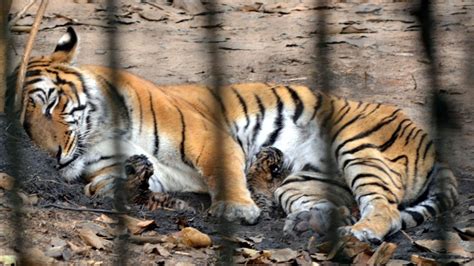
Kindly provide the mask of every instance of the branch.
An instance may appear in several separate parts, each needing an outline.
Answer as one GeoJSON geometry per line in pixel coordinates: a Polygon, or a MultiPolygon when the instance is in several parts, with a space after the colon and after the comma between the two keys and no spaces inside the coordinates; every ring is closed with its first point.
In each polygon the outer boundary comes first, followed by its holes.
{"type": "MultiPolygon", "coordinates": [[[[25,50],[19,69],[15,91],[15,108],[21,109],[22,99],[22,89],[25,77],[26,70],[29,59],[34,42],[36,36],[48,3],[48,0],[41,0],[41,2],[37,12],[27,44],[25,50]]],[[[23,117],[20,119],[23,120],[23,117]]]]}

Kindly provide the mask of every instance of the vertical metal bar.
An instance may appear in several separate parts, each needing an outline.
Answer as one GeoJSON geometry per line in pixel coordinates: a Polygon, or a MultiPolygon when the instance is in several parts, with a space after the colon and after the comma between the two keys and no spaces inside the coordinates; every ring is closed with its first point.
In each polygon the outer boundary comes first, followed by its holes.
{"type": "MultiPolygon", "coordinates": [[[[331,89],[332,89],[331,74],[329,70],[330,64],[330,55],[328,49],[325,49],[327,40],[327,12],[328,0],[316,0],[317,7],[315,10],[317,18],[315,28],[316,36],[315,53],[316,57],[314,62],[317,72],[311,80],[320,86],[320,90],[324,93],[330,93],[331,89]]],[[[330,218],[329,224],[331,225],[327,233],[327,237],[334,247],[339,238],[338,235],[337,230],[340,223],[337,213],[333,212],[330,218]]],[[[325,139],[327,142],[325,154],[327,161],[328,174],[332,180],[336,178],[335,174],[337,171],[337,164],[334,160],[331,150],[332,148],[329,139],[325,139]]],[[[330,136],[329,135],[330,128],[322,128],[321,130],[326,133],[322,135],[330,136]]],[[[329,117],[327,125],[332,125],[332,117],[329,117]]],[[[326,191],[326,198],[330,198],[327,194],[331,192],[326,191]]]]}
{"type": "MultiPolygon", "coordinates": [[[[119,48],[120,40],[118,36],[118,24],[116,20],[114,12],[117,12],[118,7],[115,0],[107,0],[107,19],[108,23],[114,26],[109,29],[106,35],[108,40],[108,58],[109,62],[108,66],[112,69],[111,74],[111,90],[115,90],[117,88],[119,79],[117,69],[119,65],[117,52],[119,48]]],[[[116,217],[118,221],[117,232],[118,235],[114,244],[115,255],[117,256],[114,262],[115,265],[127,265],[128,255],[127,249],[129,236],[126,230],[125,221],[121,214],[116,217]]],[[[124,187],[124,179],[120,176],[116,176],[114,180],[114,208],[120,213],[125,213],[126,211],[127,192],[124,187]]],[[[111,98],[109,102],[111,104],[113,125],[118,127],[120,124],[120,111],[114,98],[118,95],[119,91],[110,91],[109,95],[111,98]]],[[[115,154],[119,156],[122,154],[122,149],[120,139],[121,137],[119,132],[114,127],[114,146],[115,154]]],[[[119,175],[123,174],[121,170],[115,173],[119,175]]],[[[120,164],[119,169],[123,168],[123,164],[120,164]]]]}
{"type": "MultiPolygon", "coordinates": [[[[10,191],[6,190],[6,195],[13,209],[9,216],[9,225],[13,232],[14,239],[13,246],[11,248],[17,252],[18,262],[23,264],[25,261],[25,257],[23,229],[24,229],[23,218],[23,206],[22,201],[18,193],[24,178],[20,175],[18,162],[20,162],[21,154],[18,148],[16,140],[10,137],[7,141],[6,152],[7,162],[10,173],[14,178],[13,188],[10,191]]],[[[7,83],[7,73],[11,70],[10,63],[11,63],[8,49],[10,41],[7,24],[7,18],[11,5],[11,1],[1,1],[1,15],[0,44],[2,61],[1,78],[1,83],[2,97],[6,97],[7,83]]],[[[15,108],[13,104],[6,106],[5,101],[1,104],[5,109],[8,126],[11,125],[10,130],[14,131],[12,135],[16,135],[20,129],[17,118],[15,114],[15,108]]],[[[12,89],[13,97],[15,97],[15,88],[9,88],[12,89]]],[[[6,98],[1,100],[6,100],[6,98]]]]}
{"type": "MultiPolygon", "coordinates": [[[[218,49],[217,45],[219,36],[217,31],[218,27],[206,27],[206,39],[208,40],[207,53],[209,54],[210,68],[210,74],[211,80],[210,85],[218,99],[222,99],[223,94],[222,89],[223,82],[222,78],[224,74],[223,69],[224,64],[223,59],[218,49]]],[[[221,217],[217,230],[222,239],[222,248],[219,258],[218,264],[227,265],[232,264],[233,260],[233,251],[235,248],[235,244],[227,239],[236,232],[231,223],[222,218],[221,217]]],[[[214,134],[215,139],[211,140],[214,146],[215,158],[221,158],[216,163],[216,168],[219,169],[215,177],[217,180],[217,191],[226,191],[224,188],[228,186],[225,177],[225,167],[227,163],[223,157],[224,151],[226,148],[223,139],[223,132],[220,130],[214,134]]],[[[207,4],[208,11],[206,15],[207,25],[215,25],[218,19],[217,0],[210,0],[207,4]]],[[[216,120],[223,123],[221,115],[224,115],[218,102],[215,102],[213,107],[216,120]]],[[[224,199],[228,196],[223,195],[224,199]]]]}
{"type": "MultiPolygon", "coordinates": [[[[446,143],[445,139],[447,139],[446,133],[443,129],[453,118],[449,116],[449,109],[448,102],[439,94],[439,83],[438,76],[439,72],[438,67],[438,59],[436,55],[436,49],[434,32],[435,22],[433,17],[434,7],[429,0],[421,0],[418,7],[416,14],[421,25],[420,35],[425,55],[429,61],[429,68],[426,74],[429,76],[429,84],[430,88],[429,95],[431,99],[431,119],[430,124],[431,128],[430,132],[438,150],[438,156],[441,161],[443,161],[446,150],[446,143]]],[[[443,241],[443,246],[444,250],[448,250],[447,233],[451,227],[452,221],[448,215],[442,215],[435,220],[438,224],[438,233],[443,241]]],[[[446,191],[446,188],[442,187],[440,191],[446,191]]],[[[444,186],[445,182],[441,182],[441,186],[444,186]]]]}

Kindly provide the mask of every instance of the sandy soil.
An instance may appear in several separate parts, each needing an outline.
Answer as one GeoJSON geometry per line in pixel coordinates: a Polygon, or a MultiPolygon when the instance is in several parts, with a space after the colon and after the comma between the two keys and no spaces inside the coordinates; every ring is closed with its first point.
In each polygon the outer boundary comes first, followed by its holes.
{"type": "MultiPolygon", "coordinates": [[[[225,83],[253,81],[266,81],[304,84],[321,89],[318,61],[314,51],[317,34],[317,8],[308,2],[287,1],[282,8],[277,8],[271,3],[263,5],[266,12],[243,11],[242,6],[254,2],[242,1],[240,5],[229,0],[218,5],[218,20],[210,24],[205,17],[164,5],[159,1],[150,1],[154,5],[133,1],[121,1],[115,14],[119,24],[116,48],[119,66],[160,84],[197,82],[208,84],[211,80],[210,43],[217,47],[216,53],[221,60],[219,68],[225,83]],[[209,35],[210,28],[219,32],[215,38],[209,35]]],[[[324,66],[330,77],[330,93],[359,100],[394,104],[404,108],[417,121],[430,127],[430,85],[429,66],[420,41],[420,25],[414,15],[414,6],[406,3],[362,4],[332,3],[323,7],[327,12],[328,39],[323,51],[331,62],[324,66]]],[[[451,216],[459,227],[473,226],[474,173],[473,70],[474,4],[458,0],[435,4],[435,41],[437,45],[439,92],[449,104],[448,114],[452,123],[443,126],[437,135],[443,145],[443,156],[450,164],[457,176],[460,184],[461,201],[451,216]]],[[[4,116],[0,116],[0,172],[11,173],[15,166],[24,180],[23,189],[26,193],[39,195],[39,204],[26,208],[24,224],[28,244],[46,252],[56,238],[72,242],[77,245],[82,243],[75,230],[81,223],[94,221],[101,214],[40,207],[49,204],[64,204],[68,206],[111,209],[111,201],[86,198],[82,193],[83,184],[79,181],[66,184],[54,169],[54,161],[32,145],[26,136],[18,134],[4,116]],[[9,161],[6,152],[6,143],[16,143],[22,160],[9,161]]],[[[106,38],[109,25],[105,21],[104,1],[92,1],[88,4],[78,4],[55,0],[50,4],[32,55],[39,55],[51,52],[67,25],[73,24],[81,39],[80,55],[76,63],[108,65],[111,52],[106,38]]],[[[178,230],[177,220],[182,220],[208,234],[219,244],[218,224],[205,213],[210,201],[205,196],[181,195],[186,199],[196,204],[197,214],[181,213],[168,211],[148,212],[139,206],[131,205],[131,213],[138,217],[155,220],[158,225],[156,232],[166,234],[178,230]]],[[[264,239],[252,246],[257,249],[290,248],[300,250],[306,248],[306,237],[295,239],[282,237],[283,219],[265,219],[255,226],[234,226],[235,233],[242,238],[260,236],[264,239]]],[[[218,248],[178,251],[173,247],[169,256],[145,252],[143,245],[130,244],[128,253],[133,263],[148,263],[166,261],[171,265],[179,261],[200,264],[215,263],[218,248]]],[[[398,244],[394,259],[410,260],[412,254],[441,258],[441,254],[423,251],[416,247],[400,232],[387,239],[398,244]]],[[[113,249],[100,250],[90,249],[83,254],[73,252],[56,258],[61,261],[90,262],[109,262],[114,259],[113,249]]],[[[439,238],[439,229],[433,221],[406,232],[414,240],[439,238]]],[[[27,38],[26,33],[12,33],[12,60],[18,62],[27,38]]],[[[4,226],[0,229],[0,255],[11,254],[11,231],[4,226]]],[[[6,224],[9,209],[8,204],[0,204],[2,224],[6,224]]],[[[27,15],[18,25],[31,25],[33,18],[27,15]]],[[[14,1],[14,10],[18,10],[27,1],[14,1]]]]}

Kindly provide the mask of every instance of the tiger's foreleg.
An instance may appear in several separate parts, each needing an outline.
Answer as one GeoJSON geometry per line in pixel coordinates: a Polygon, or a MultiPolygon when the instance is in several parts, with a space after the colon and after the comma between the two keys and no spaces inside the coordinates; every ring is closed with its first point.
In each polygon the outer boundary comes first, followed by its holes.
{"type": "Polygon", "coordinates": [[[353,199],[350,190],[346,187],[344,183],[336,180],[331,176],[326,174],[315,172],[302,171],[288,176],[283,182],[275,191],[274,195],[279,204],[288,215],[285,222],[284,233],[291,235],[297,235],[309,230],[317,233],[323,235],[327,233],[329,229],[333,229],[341,226],[352,225],[353,219],[349,207],[354,205],[353,199]]]}
{"type": "Polygon", "coordinates": [[[247,187],[246,175],[244,171],[245,167],[245,160],[243,152],[240,146],[229,136],[227,135],[222,137],[221,147],[217,147],[215,141],[212,141],[214,136],[210,136],[201,142],[196,141],[192,145],[201,145],[196,147],[188,146],[187,154],[192,162],[202,175],[207,186],[212,200],[212,204],[209,211],[211,215],[218,217],[222,217],[230,221],[242,221],[246,223],[253,224],[257,222],[261,212],[252,199],[250,192],[247,187]]]}

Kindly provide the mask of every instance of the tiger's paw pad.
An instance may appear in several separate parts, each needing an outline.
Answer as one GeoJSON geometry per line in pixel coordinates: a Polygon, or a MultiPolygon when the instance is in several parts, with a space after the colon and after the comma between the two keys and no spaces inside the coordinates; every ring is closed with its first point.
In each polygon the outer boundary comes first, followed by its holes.
{"type": "Polygon", "coordinates": [[[346,207],[337,207],[331,204],[324,203],[326,204],[318,204],[308,210],[292,213],[287,216],[283,230],[286,235],[299,235],[307,231],[311,230],[316,233],[323,235],[332,227],[338,224],[343,225],[352,224],[352,220],[346,207]]]}
{"type": "Polygon", "coordinates": [[[347,226],[339,227],[338,229],[338,233],[340,236],[344,236],[351,235],[355,237],[359,240],[365,242],[371,243],[377,245],[382,243],[383,239],[384,238],[374,233],[372,229],[366,228],[360,228],[360,226],[355,225],[353,226],[347,226]]]}
{"type": "Polygon", "coordinates": [[[193,213],[196,213],[196,210],[192,207],[185,201],[172,197],[172,195],[166,193],[162,193],[156,192],[150,195],[147,202],[146,207],[151,211],[162,208],[163,209],[169,209],[179,211],[185,211],[193,213]]]}
{"type": "Polygon", "coordinates": [[[218,201],[214,202],[208,212],[213,216],[217,217],[221,217],[228,221],[232,222],[236,221],[240,221],[247,224],[256,224],[260,215],[261,211],[255,204],[244,204],[228,201],[218,201]]]}

